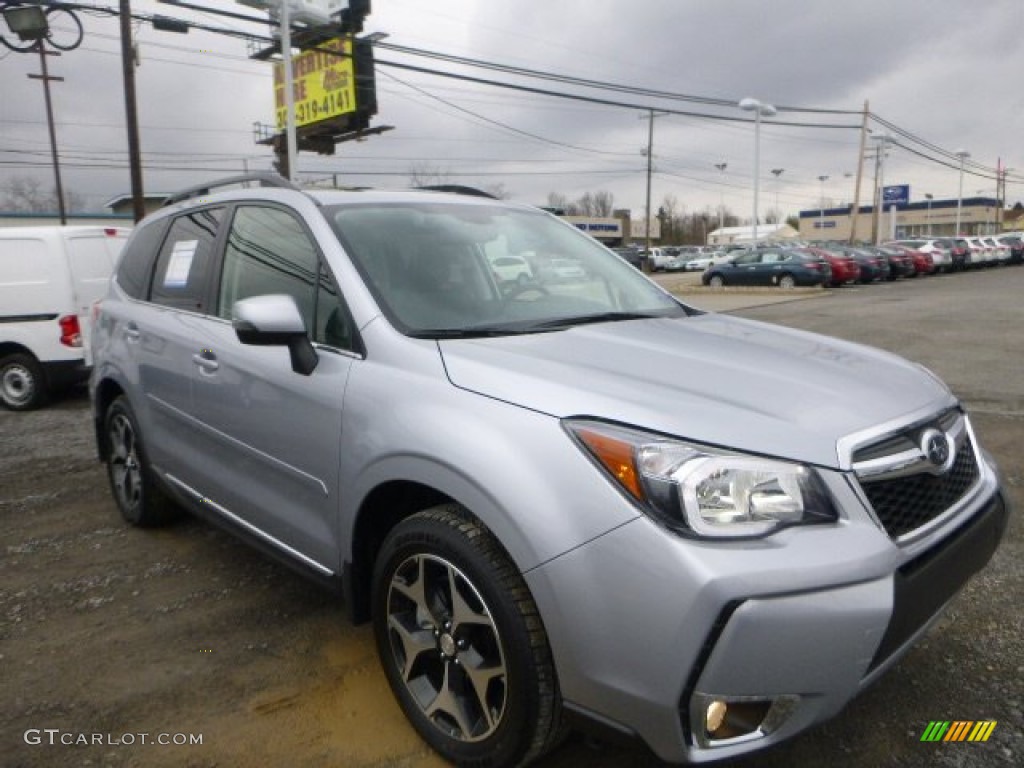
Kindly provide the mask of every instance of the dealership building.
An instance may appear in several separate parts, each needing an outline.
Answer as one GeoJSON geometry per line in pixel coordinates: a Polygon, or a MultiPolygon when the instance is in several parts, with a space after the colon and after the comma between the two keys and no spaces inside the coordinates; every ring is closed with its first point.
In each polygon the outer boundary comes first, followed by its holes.
{"type": "Polygon", "coordinates": [[[958,205],[959,209],[959,235],[990,235],[1004,231],[1008,212],[1004,210],[999,200],[991,197],[970,197],[959,200],[927,200],[919,202],[900,201],[886,204],[875,222],[875,205],[860,206],[854,223],[852,205],[838,208],[802,210],[799,215],[799,237],[804,240],[858,241],[873,242],[876,226],[880,240],[930,236],[947,237],[957,233],[958,205]]]}

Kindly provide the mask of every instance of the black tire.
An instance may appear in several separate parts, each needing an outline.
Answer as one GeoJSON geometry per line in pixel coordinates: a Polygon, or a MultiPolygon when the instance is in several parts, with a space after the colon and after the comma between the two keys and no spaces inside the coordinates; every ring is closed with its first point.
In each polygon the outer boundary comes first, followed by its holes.
{"type": "Polygon", "coordinates": [[[796,280],[791,274],[782,274],[778,281],[778,286],[783,289],[790,290],[796,287],[796,280]]]}
{"type": "Polygon", "coordinates": [[[373,586],[373,622],[379,656],[391,688],[412,725],[433,750],[457,765],[478,768],[507,768],[525,765],[553,747],[562,737],[560,696],[547,638],[537,608],[521,575],[492,534],[460,505],[448,504],[417,513],[396,526],[383,543],[375,568],[373,586]]]}
{"type": "Polygon", "coordinates": [[[104,437],[107,442],[106,461],[107,472],[112,494],[121,515],[126,522],[139,527],[155,527],[169,523],[180,516],[180,510],[166,494],[154,478],[141,437],[138,422],[126,397],[120,395],[109,406],[104,417],[104,437]]]}
{"type": "Polygon", "coordinates": [[[723,277],[719,274],[715,274],[710,276],[708,282],[709,286],[715,288],[720,288],[725,286],[725,281],[723,277]]]}
{"type": "Polygon", "coordinates": [[[30,354],[17,353],[9,355],[0,360],[0,402],[8,409],[15,411],[27,411],[38,407],[46,401],[48,395],[42,368],[36,359],[30,354]]]}

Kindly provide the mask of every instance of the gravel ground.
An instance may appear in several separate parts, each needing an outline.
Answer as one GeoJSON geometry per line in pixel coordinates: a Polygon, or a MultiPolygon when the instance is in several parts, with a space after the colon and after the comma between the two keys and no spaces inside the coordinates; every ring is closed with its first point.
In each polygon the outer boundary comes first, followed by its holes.
{"type": "MultiPolygon", "coordinates": [[[[188,520],[161,531],[138,531],[121,525],[95,457],[86,397],[79,392],[42,411],[20,414],[0,411],[0,766],[16,766],[400,766],[441,766],[405,723],[377,666],[369,628],[348,626],[336,599],[200,521],[188,520]],[[165,735],[171,741],[201,737],[202,744],[154,744],[165,735]]],[[[1002,547],[988,568],[968,585],[935,629],[888,674],[832,721],[761,756],[731,764],[739,768],[829,764],[835,766],[1015,766],[1024,763],[1024,620],[1020,606],[1024,553],[1020,520],[1014,518],[1002,547]],[[920,743],[920,736],[930,720],[996,720],[998,725],[987,743],[920,743]]],[[[984,446],[998,458],[1017,509],[1024,507],[1024,332],[1019,297],[1024,295],[1024,268],[1000,268],[979,273],[836,291],[822,298],[740,310],[738,314],[833,334],[891,349],[935,369],[967,403],[984,446]]],[[[659,766],[641,749],[606,746],[575,735],[543,763],[547,766],[659,766]]]]}

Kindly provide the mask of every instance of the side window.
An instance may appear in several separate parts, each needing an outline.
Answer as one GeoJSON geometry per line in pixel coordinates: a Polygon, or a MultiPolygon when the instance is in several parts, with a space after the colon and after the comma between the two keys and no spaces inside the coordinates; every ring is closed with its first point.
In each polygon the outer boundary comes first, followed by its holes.
{"type": "Polygon", "coordinates": [[[166,226],[166,221],[162,220],[151,224],[143,224],[135,228],[125,246],[120,259],[116,275],[117,284],[132,298],[144,299],[149,283],[150,274],[157,256],[166,226]]]}
{"type": "Polygon", "coordinates": [[[219,290],[217,315],[230,320],[233,304],[241,299],[268,294],[284,294],[293,296],[313,341],[348,348],[351,343],[350,322],[333,283],[320,261],[316,247],[299,219],[289,212],[274,207],[247,205],[236,209],[227,238],[219,290]]]}
{"type": "Polygon", "coordinates": [[[150,300],[158,304],[185,309],[201,311],[207,290],[209,267],[219,224],[223,218],[224,208],[211,208],[192,212],[178,217],[172,222],[158,257],[150,293],[150,300]]]}

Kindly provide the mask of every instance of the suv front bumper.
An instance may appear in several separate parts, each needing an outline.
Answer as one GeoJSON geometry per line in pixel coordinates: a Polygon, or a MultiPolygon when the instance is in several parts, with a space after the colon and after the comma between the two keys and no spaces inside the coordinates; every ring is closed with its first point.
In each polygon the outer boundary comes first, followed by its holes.
{"type": "Polygon", "coordinates": [[[642,740],[662,759],[674,762],[702,762],[734,757],[775,744],[839,712],[855,695],[892,665],[932,624],[970,576],[987,564],[1004,532],[1009,510],[998,488],[995,469],[987,463],[974,503],[932,535],[929,546],[910,556],[879,529],[840,473],[828,479],[842,510],[854,510],[835,525],[788,529],[761,540],[729,543],[680,538],[643,517],[525,574],[547,627],[566,709],[642,740]],[[738,714],[739,726],[708,732],[707,717],[713,705],[738,714]]]}

